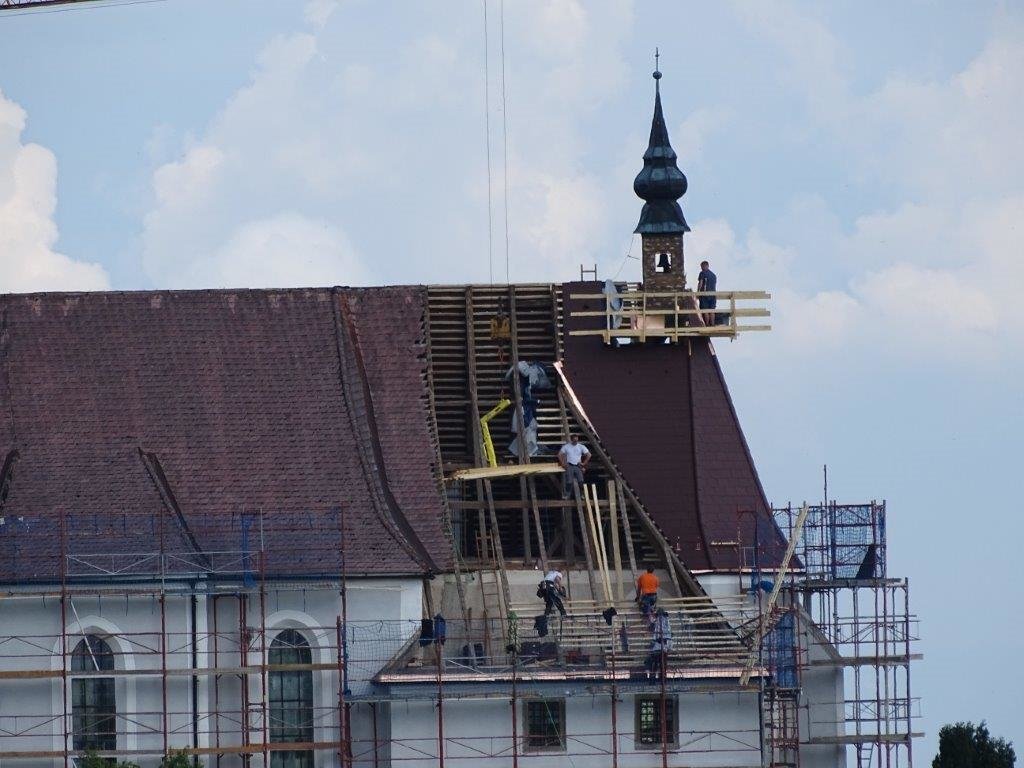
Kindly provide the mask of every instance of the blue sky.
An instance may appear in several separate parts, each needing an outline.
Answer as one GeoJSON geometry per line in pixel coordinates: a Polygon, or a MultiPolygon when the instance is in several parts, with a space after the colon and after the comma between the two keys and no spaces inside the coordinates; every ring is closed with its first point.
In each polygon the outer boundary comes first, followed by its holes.
{"type": "Polygon", "coordinates": [[[645,147],[652,102],[652,50],[661,46],[666,118],[690,187],[682,202],[688,218],[687,265],[707,256],[725,288],[763,288],[773,292],[774,331],[718,347],[767,492],[778,501],[818,497],[823,462],[839,500],[888,499],[892,570],[910,575],[926,656],[914,677],[927,737],[916,750],[921,763],[932,757],[937,729],[944,721],[987,718],[993,731],[1024,745],[1017,562],[1024,538],[1020,460],[1022,409],[1024,146],[1017,135],[1024,113],[1024,15],[1014,3],[735,3],[704,4],[511,0],[504,9],[505,113],[501,103],[499,3],[489,2],[490,107],[486,113],[482,2],[391,5],[362,0],[264,3],[169,1],[0,18],[0,291],[485,281],[505,279],[504,121],[507,125],[508,270],[512,280],[564,280],[596,261],[603,276],[638,277],[637,261],[626,257],[639,208],[630,186],[645,147]],[[493,249],[489,259],[485,113],[492,127],[493,249]]]}

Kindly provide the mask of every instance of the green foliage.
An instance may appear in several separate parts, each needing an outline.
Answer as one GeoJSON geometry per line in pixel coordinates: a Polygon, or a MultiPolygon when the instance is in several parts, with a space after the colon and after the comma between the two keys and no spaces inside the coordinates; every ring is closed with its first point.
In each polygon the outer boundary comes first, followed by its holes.
{"type": "MultiPolygon", "coordinates": [[[[130,761],[115,762],[114,759],[101,757],[93,750],[89,750],[77,762],[78,768],[141,768],[137,763],[130,761]]],[[[185,753],[172,751],[161,760],[160,768],[194,768],[199,763],[193,763],[193,759],[185,753]]]]}
{"type": "Polygon", "coordinates": [[[160,768],[194,768],[193,758],[182,752],[172,751],[168,755],[164,757],[160,764],[160,768]]]}
{"type": "Polygon", "coordinates": [[[992,738],[983,720],[977,727],[972,722],[961,722],[944,726],[939,733],[939,752],[932,762],[932,768],[1015,768],[1016,757],[1011,743],[1001,738],[992,738]]]}
{"type": "Polygon", "coordinates": [[[115,762],[115,759],[101,757],[93,750],[88,750],[83,757],[77,761],[78,768],[141,768],[137,763],[130,761],[125,761],[115,762]]]}
{"type": "Polygon", "coordinates": [[[84,756],[78,760],[78,764],[79,768],[109,768],[110,763],[108,759],[102,758],[97,755],[95,751],[90,750],[86,752],[84,756]]]}

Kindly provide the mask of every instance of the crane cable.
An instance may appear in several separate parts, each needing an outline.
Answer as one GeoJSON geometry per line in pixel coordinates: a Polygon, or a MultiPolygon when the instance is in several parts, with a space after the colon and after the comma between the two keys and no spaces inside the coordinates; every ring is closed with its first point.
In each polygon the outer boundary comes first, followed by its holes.
{"type": "Polygon", "coordinates": [[[505,65],[504,0],[499,0],[500,55],[501,65],[501,89],[503,156],[504,206],[505,263],[505,270],[506,284],[510,284],[509,207],[508,151],[507,132],[507,111],[505,65]]]}
{"type": "Polygon", "coordinates": [[[487,187],[488,252],[488,275],[489,283],[493,284],[493,240],[492,187],[491,156],[491,136],[489,112],[489,56],[487,0],[482,0],[484,28],[484,54],[485,116],[486,152],[487,187]]]}

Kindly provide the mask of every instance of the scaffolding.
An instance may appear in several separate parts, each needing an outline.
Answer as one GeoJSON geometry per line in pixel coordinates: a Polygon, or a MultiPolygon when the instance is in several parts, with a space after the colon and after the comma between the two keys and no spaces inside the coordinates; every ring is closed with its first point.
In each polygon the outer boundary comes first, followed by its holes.
{"type": "MultiPolygon", "coordinates": [[[[96,750],[101,757],[155,760],[175,750],[216,768],[275,768],[275,754],[311,753],[317,766],[474,765],[485,759],[543,766],[554,754],[536,745],[525,713],[551,697],[600,702],[608,717],[557,732],[558,757],[591,759],[593,765],[709,763],[727,766],[798,766],[806,750],[831,746],[854,751],[857,768],[909,766],[917,700],[910,696],[910,670],[917,633],[906,580],[888,577],[884,504],[810,506],[802,535],[795,536],[796,508],[775,508],[775,520],[794,546],[795,558],[789,571],[772,570],[779,556],[758,533],[772,522],[756,510],[737,511],[737,540],[713,545],[738,547],[739,587],[732,594],[709,596],[682,562],[589,425],[567,381],[561,380],[535,409],[539,442],[557,445],[578,431],[594,452],[590,483],[562,499],[562,476],[544,458],[528,456],[519,442],[515,464],[487,468],[479,419],[506,397],[513,406],[487,424],[496,445],[512,444],[527,403],[516,371],[520,360],[561,360],[563,295],[555,285],[431,287],[426,318],[428,391],[444,482],[443,521],[453,553],[453,572],[421,581],[421,614],[387,619],[350,616],[350,593],[363,587],[345,571],[345,517],[342,507],[303,511],[242,510],[228,519],[185,523],[170,497],[159,512],[119,512],[89,520],[64,511],[52,517],[58,578],[52,585],[14,585],[0,595],[0,685],[5,696],[50,680],[53,706],[0,717],[0,761],[48,761],[68,767],[82,756],[69,689],[75,679],[102,676],[156,704],[118,707],[111,728],[117,748],[96,750]],[[84,638],[83,607],[100,614],[123,604],[125,613],[149,606],[147,626],[97,631],[113,649],[114,669],[72,670],[73,651],[84,638]],[[279,661],[270,652],[283,625],[267,618],[308,600],[317,603],[319,622],[302,626],[317,648],[307,661],[279,661]],[[652,648],[650,625],[627,593],[644,567],[660,568],[671,647],[652,648]],[[304,727],[287,729],[271,703],[277,675],[307,674],[318,692],[312,703],[291,711],[304,727]],[[741,726],[678,719],[680,696],[750,702],[741,726]],[[565,569],[567,617],[538,623],[537,573],[565,569]],[[455,708],[470,700],[475,706],[508,705],[502,730],[484,736],[461,727],[455,708]],[[835,670],[844,678],[846,696],[830,714],[809,694],[808,679],[835,670]],[[13,632],[8,612],[25,603],[56,611],[56,625],[29,632],[13,632]],[[392,729],[398,711],[415,713],[429,733],[392,729]],[[631,696],[637,704],[635,719],[623,706],[631,696]]],[[[20,558],[16,524],[0,529],[0,554],[20,558]]]]}
{"type": "MultiPolygon", "coordinates": [[[[890,768],[913,765],[913,739],[922,735],[913,731],[914,722],[920,715],[920,700],[911,695],[911,664],[923,657],[914,650],[919,637],[918,619],[910,610],[909,580],[888,574],[885,502],[842,504],[832,501],[810,507],[798,550],[802,566],[788,585],[790,613],[795,629],[792,647],[797,677],[818,666],[843,669],[845,698],[837,720],[845,727],[842,735],[820,735],[815,727],[833,728],[837,721],[807,716],[805,721],[811,732],[797,737],[799,743],[844,745],[852,751],[856,768],[890,768]],[[820,634],[834,653],[828,658],[811,659],[799,640],[809,632],[820,634]]],[[[796,509],[791,505],[772,510],[783,531],[792,532],[796,509]]],[[[776,751],[785,755],[792,737],[790,733],[776,751]]],[[[781,759],[780,765],[794,764],[781,759]]]]}
{"type": "MultiPolygon", "coordinates": [[[[278,534],[300,530],[307,516],[259,511],[238,516],[228,526],[191,529],[194,543],[234,538],[241,544],[235,551],[177,550],[168,546],[172,521],[164,511],[154,521],[140,515],[132,523],[157,533],[154,550],[129,554],[106,549],[112,530],[96,521],[60,515],[60,583],[11,587],[0,596],[4,633],[0,637],[0,682],[6,697],[48,680],[56,688],[55,708],[0,716],[0,758],[6,762],[49,760],[69,767],[85,755],[69,693],[73,680],[112,678],[119,690],[132,688],[139,705],[126,704],[93,725],[112,737],[117,748],[92,749],[100,758],[142,760],[176,752],[215,766],[271,765],[274,753],[315,752],[334,765],[471,764],[488,756],[543,766],[550,754],[531,749],[531,735],[520,724],[520,707],[549,695],[553,684],[611,704],[606,727],[562,729],[560,756],[607,758],[612,766],[629,755],[653,755],[621,713],[624,696],[647,697],[662,714],[660,748],[663,766],[678,756],[719,753],[732,764],[753,763],[762,748],[755,719],[747,728],[701,728],[665,722],[677,694],[756,694],[757,683],[738,684],[757,622],[756,603],[744,596],[716,601],[704,596],[663,599],[675,643],[655,654],[648,645],[648,628],[630,600],[611,600],[618,614],[605,617],[606,601],[567,600],[568,620],[552,619],[549,634],[516,618],[536,611],[536,604],[512,603],[504,616],[468,620],[448,619],[443,633],[432,618],[347,620],[347,594],[360,586],[347,578],[342,555],[335,572],[318,574],[316,580],[290,580],[274,574],[266,565],[297,554],[274,544],[288,539],[265,535],[272,525],[278,534]],[[268,616],[285,604],[324,598],[337,610],[334,623],[303,627],[303,632],[318,637],[318,654],[303,663],[275,661],[270,649],[279,626],[268,625],[268,616]],[[322,693],[333,691],[328,703],[322,695],[297,713],[312,738],[290,739],[275,735],[284,724],[271,705],[277,673],[308,673],[322,693]],[[445,726],[445,702],[496,699],[511,703],[510,734],[476,735],[445,726]],[[394,734],[380,719],[397,702],[430,704],[437,737],[394,734]],[[49,632],[12,633],[14,611],[27,603],[59,613],[59,626],[49,632]],[[74,647],[95,635],[112,650],[112,668],[74,669],[74,647]],[[150,626],[105,630],[90,628],[81,622],[86,615],[135,614],[148,609],[150,626]],[[358,712],[369,727],[353,730],[353,712],[358,712]],[[51,749],[38,745],[53,736],[51,749]]],[[[328,511],[337,524],[338,538],[322,543],[324,562],[344,549],[344,518],[338,509],[328,511]]],[[[759,666],[755,679],[770,674],[759,666]]]]}
{"type": "MultiPolygon", "coordinates": [[[[105,675],[155,694],[156,707],[119,708],[113,718],[117,749],[98,750],[100,757],[142,759],[177,751],[217,767],[271,765],[273,753],[308,751],[335,765],[470,764],[486,757],[543,764],[551,755],[532,749],[520,713],[526,702],[545,700],[553,687],[609,703],[607,728],[564,729],[561,756],[600,758],[615,766],[629,755],[652,755],[620,705],[629,696],[648,701],[661,716],[663,764],[697,754],[740,765],[797,766],[807,746],[849,745],[859,768],[912,765],[911,741],[916,702],[910,695],[910,669],[917,632],[906,580],[888,576],[884,530],[885,505],[828,505],[809,507],[795,571],[781,575],[759,565],[756,546],[749,548],[742,590],[730,597],[679,596],[663,598],[675,643],[652,658],[647,627],[635,606],[612,586],[592,593],[587,570],[566,572],[578,596],[567,601],[568,619],[552,618],[547,636],[522,618],[537,612],[537,603],[509,598],[491,616],[447,619],[443,640],[424,629],[434,612],[429,585],[424,594],[424,616],[399,620],[347,620],[347,595],[352,587],[344,569],[344,515],[337,509],[321,512],[336,522],[337,538],[323,537],[320,552],[303,552],[333,567],[308,580],[288,580],[267,568],[296,555],[283,534],[301,531],[309,514],[241,513],[225,525],[191,530],[195,542],[236,540],[236,550],[175,549],[171,514],[135,519],[132,526],[155,534],[153,551],[115,555],[99,546],[111,537],[110,527],[62,514],[59,522],[62,571],[59,585],[11,587],[0,599],[0,612],[29,601],[54,607],[61,618],[56,631],[23,634],[6,631],[0,638],[0,686],[16,695],[20,686],[47,679],[61,689],[56,709],[0,717],[0,758],[9,761],[48,759],[69,766],[85,752],[77,747],[68,690],[71,680],[105,675]],[[266,618],[282,604],[318,599],[329,593],[335,621],[304,629],[319,638],[319,655],[305,663],[275,663],[268,653],[275,631],[266,618]],[[72,650],[83,637],[80,615],[148,604],[153,626],[103,634],[118,660],[113,670],[72,671],[72,650]],[[302,715],[315,737],[303,740],[274,737],[277,726],[268,696],[274,673],[308,672],[331,701],[321,696],[302,715]],[[761,713],[745,728],[695,728],[668,722],[676,697],[692,694],[750,696],[761,713]],[[446,702],[507,700],[512,707],[508,733],[484,736],[460,732],[445,715],[446,702]],[[805,691],[805,677],[821,667],[845,669],[847,695],[837,720],[827,721],[805,691]],[[437,736],[394,734],[385,719],[399,702],[428,704],[437,736]],[[835,655],[825,659],[811,655],[808,638],[818,637],[835,655]],[[782,576],[778,602],[768,607],[764,584],[782,576]],[[54,748],[25,747],[55,733],[54,748]],[[354,711],[367,726],[353,730],[354,711]],[[742,674],[754,658],[748,683],[742,674]]],[[[620,496],[612,483],[604,500],[595,494],[587,522],[589,556],[612,556],[612,502],[620,496]]],[[[464,590],[476,588],[485,596],[486,568],[478,567],[459,578],[464,590]]],[[[797,512],[788,506],[774,511],[787,532],[797,512]]]]}

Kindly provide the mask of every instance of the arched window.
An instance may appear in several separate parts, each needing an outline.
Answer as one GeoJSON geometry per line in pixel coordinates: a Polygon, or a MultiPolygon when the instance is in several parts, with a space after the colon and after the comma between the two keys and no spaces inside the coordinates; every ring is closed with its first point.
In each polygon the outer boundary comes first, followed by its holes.
{"type": "MultiPolygon", "coordinates": [[[[269,688],[270,738],[271,742],[309,743],[314,741],[313,678],[311,669],[270,671],[268,675],[269,688]]],[[[303,635],[294,629],[288,629],[279,633],[272,642],[268,652],[268,665],[311,664],[312,656],[309,644],[303,635]]],[[[313,768],[313,750],[308,750],[271,751],[271,768],[313,768]]]]}
{"type": "Polygon", "coordinates": [[[73,749],[78,750],[117,750],[115,677],[111,676],[98,676],[97,672],[115,670],[114,655],[108,643],[99,636],[89,634],[77,644],[71,655],[73,749]]]}

